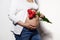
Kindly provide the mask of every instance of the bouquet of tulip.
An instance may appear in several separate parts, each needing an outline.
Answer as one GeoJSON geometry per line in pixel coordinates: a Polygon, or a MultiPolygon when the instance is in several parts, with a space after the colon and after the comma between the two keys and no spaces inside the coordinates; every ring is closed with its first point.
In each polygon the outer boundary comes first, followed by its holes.
{"type": "MultiPolygon", "coordinates": [[[[37,15],[40,17],[41,13],[39,12],[33,11],[32,9],[28,9],[27,11],[29,16],[28,15],[29,19],[31,19],[37,15]]],[[[52,23],[48,20],[49,19],[44,16],[42,19],[42,21],[44,21],[50,23],[52,23]]]]}

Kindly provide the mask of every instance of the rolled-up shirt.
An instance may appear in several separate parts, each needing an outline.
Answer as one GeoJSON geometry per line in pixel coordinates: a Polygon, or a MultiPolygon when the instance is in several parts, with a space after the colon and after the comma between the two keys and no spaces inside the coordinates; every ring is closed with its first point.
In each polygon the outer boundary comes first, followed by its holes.
{"type": "Polygon", "coordinates": [[[35,1],[32,3],[31,3],[26,0],[11,0],[11,4],[9,9],[9,13],[8,16],[12,23],[13,22],[12,24],[15,26],[14,27],[13,33],[14,32],[16,34],[20,35],[22,31],[23,27],[17,24],[18,25],[15,25],[13,24],[15,24],[19,21],[22,21],[24,23],[28,14],[27,10],[32,8],[38,10],[38,6],[35,1]]]}

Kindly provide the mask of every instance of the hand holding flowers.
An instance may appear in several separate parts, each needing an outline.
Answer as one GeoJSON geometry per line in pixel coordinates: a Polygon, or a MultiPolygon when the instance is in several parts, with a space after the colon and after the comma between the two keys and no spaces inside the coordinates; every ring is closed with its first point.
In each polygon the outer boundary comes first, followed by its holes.
{"type": "Polygon", "coordinates": [[[40,12],[36,12],[35,10],[29,9],[27,10],[29,19],[31,19],[37,15],[41,18],[43,19],[41,20],[49,23],[52,23],[47,19],[49,18],[44,17],[46,16],[42,17],[40,12]]]}

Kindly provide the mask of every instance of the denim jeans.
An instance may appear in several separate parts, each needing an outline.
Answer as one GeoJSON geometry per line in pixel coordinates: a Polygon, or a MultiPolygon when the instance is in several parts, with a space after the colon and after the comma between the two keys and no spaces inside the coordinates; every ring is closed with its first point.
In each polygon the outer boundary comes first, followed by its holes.
{"type": "Polygon", "coordinates": [[[23,28],[22,33],[19,35],[14,34],[16,39],[17,40],[41,40],[40,34],[39,34],[37,30],[30,30],[26,28],[23,28]]]}

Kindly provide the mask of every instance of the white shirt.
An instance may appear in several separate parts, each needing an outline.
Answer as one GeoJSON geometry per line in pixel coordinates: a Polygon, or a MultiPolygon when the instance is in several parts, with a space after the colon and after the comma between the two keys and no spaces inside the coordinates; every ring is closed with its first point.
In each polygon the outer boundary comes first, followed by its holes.
{"type": "Polygon", "coordinates": [[[36,4],[35,1],[33,3],[29,3],[27,0],[13,0],[11,1],[11,7],[9,8],[10,12],[9,12],[8,16],[14,26],[14,29],[12,30],[16,34],[20,35],[23,29],[23,27],[19,25],[14,25],[15,23],[17,23],[18,21],[22,21],[24,23],[28,14],[27,11],[28,9],[30,9],[30,8],[38,9],[38,5],[36,4]],[[14,23],[14,24],[13,23],[14,23]]]}

